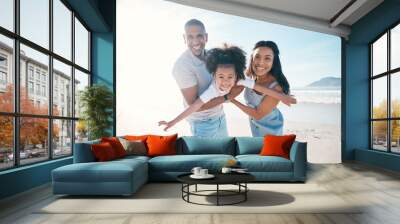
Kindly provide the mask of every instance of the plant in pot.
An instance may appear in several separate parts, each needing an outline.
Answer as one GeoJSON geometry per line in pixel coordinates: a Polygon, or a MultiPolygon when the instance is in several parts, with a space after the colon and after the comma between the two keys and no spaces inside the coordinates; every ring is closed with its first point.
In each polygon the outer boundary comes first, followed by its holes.
{"type": "Polygon", "coordinates": [[[113,105],[113,94],[107,86],[100,84],[96,84],[86,87],[81,93],[80,91],[79,105],[82,111],[81,114],[82,121],[77,123],[81,126],[85,126],[87,129],[89,141],[90,140],[96,139],[107,136],[110,136],[110,134],[107,130],[111,127],[112,123],[113,105]]]}

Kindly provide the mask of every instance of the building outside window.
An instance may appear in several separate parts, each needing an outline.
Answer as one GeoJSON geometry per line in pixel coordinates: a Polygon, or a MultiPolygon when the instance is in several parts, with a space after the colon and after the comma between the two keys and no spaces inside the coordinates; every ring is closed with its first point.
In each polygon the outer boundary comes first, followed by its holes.
{"type": "Polygon", "coordinates": [[[4,71],[0,71],[0,84],[5,85],[7,84],[7,75],[4,71]]]}
{"type": "Polygon", "coordinates": [[[28,84],[28,88],[29,94],[34,94],[34,83],[31,81],[29,81],[28,84]]]}
{"type": "Polygon", "coordinates": [[[34,70],[32,66],[29,66],[29,72],[28,70],[29,78],[29,79],[33,80],[34,78],[34,70]]]}
{"type": "Polygon", "coordinates": [[[1,54],[0,55],[0,67],[6,68],[7,66],[7,57],[5,55],[1,54]]]}
{"type": "Polygon", "coordinates": [[[46,97],[46,86],[43,86],[42,84],[42,96],[46,97]]]}
{"type": "Polygon", "coordinates": [[[46,74],[44,73],[43,72],[41,76],[42,78],[42,83],[46,83],[46,74]]]}
{"type": "Polygon", "coordinates": [[[36,80],[39,81],[40,81],[40,70],[37,69],[36,72],[36,80]]]}
{"type": "Polygon", "coordinates": [[[7,85],[7,56],[2,54],[0,54],[0,88],[3,92],[4,91],[7,85]]]}

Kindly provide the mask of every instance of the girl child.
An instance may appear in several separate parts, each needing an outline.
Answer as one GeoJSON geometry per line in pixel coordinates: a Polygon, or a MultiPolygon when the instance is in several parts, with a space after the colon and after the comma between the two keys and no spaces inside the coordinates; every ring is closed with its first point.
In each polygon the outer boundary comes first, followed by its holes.
{"type": "Polygon", "coordinates": [[[216,48],[212,49],[207,52],[206,63],[207,70],[213,75],[213,81],[207,89],[200,95],[198,99],[175,118],[169,122],[163,121],[158,122],[159,126],[165,125],[164,132],[191,114],[201,108],[201,106],[212,99],[220,96],[224,96],[229,93],[232,87],[236,84],[255,89],[255,90],[280,100],[289,106],[293,103],[296,103],[296,99],[292,97],[256,84],[252,79],[245,79],[244,70],[245,70],[246,62],[245,52],[238,47],[225,45],[221,48],[216,48]]]}

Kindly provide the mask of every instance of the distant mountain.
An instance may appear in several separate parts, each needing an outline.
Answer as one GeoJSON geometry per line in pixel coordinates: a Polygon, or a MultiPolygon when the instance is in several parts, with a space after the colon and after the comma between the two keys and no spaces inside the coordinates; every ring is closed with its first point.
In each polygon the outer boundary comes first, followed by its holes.
{"type": "Polygon", "coordinates": [[[335,77],[325,77],[308,85],[305,87],[336,87],[340,88],[341,86],[341,78],[335,77]]]}

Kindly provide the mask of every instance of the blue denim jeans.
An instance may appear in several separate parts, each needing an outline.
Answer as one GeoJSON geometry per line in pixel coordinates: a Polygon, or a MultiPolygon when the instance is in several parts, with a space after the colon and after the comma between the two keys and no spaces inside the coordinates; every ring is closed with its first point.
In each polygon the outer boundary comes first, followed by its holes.
{"type": "Polygon", "coordinates": [[[223,116],[209,118],[201,120],[191,121],[189,123],[191,127],[191,131],[193,136],[202,137],[227,137],[228,133],[226,123],[225,115],[221,115],[223,116]]]}

